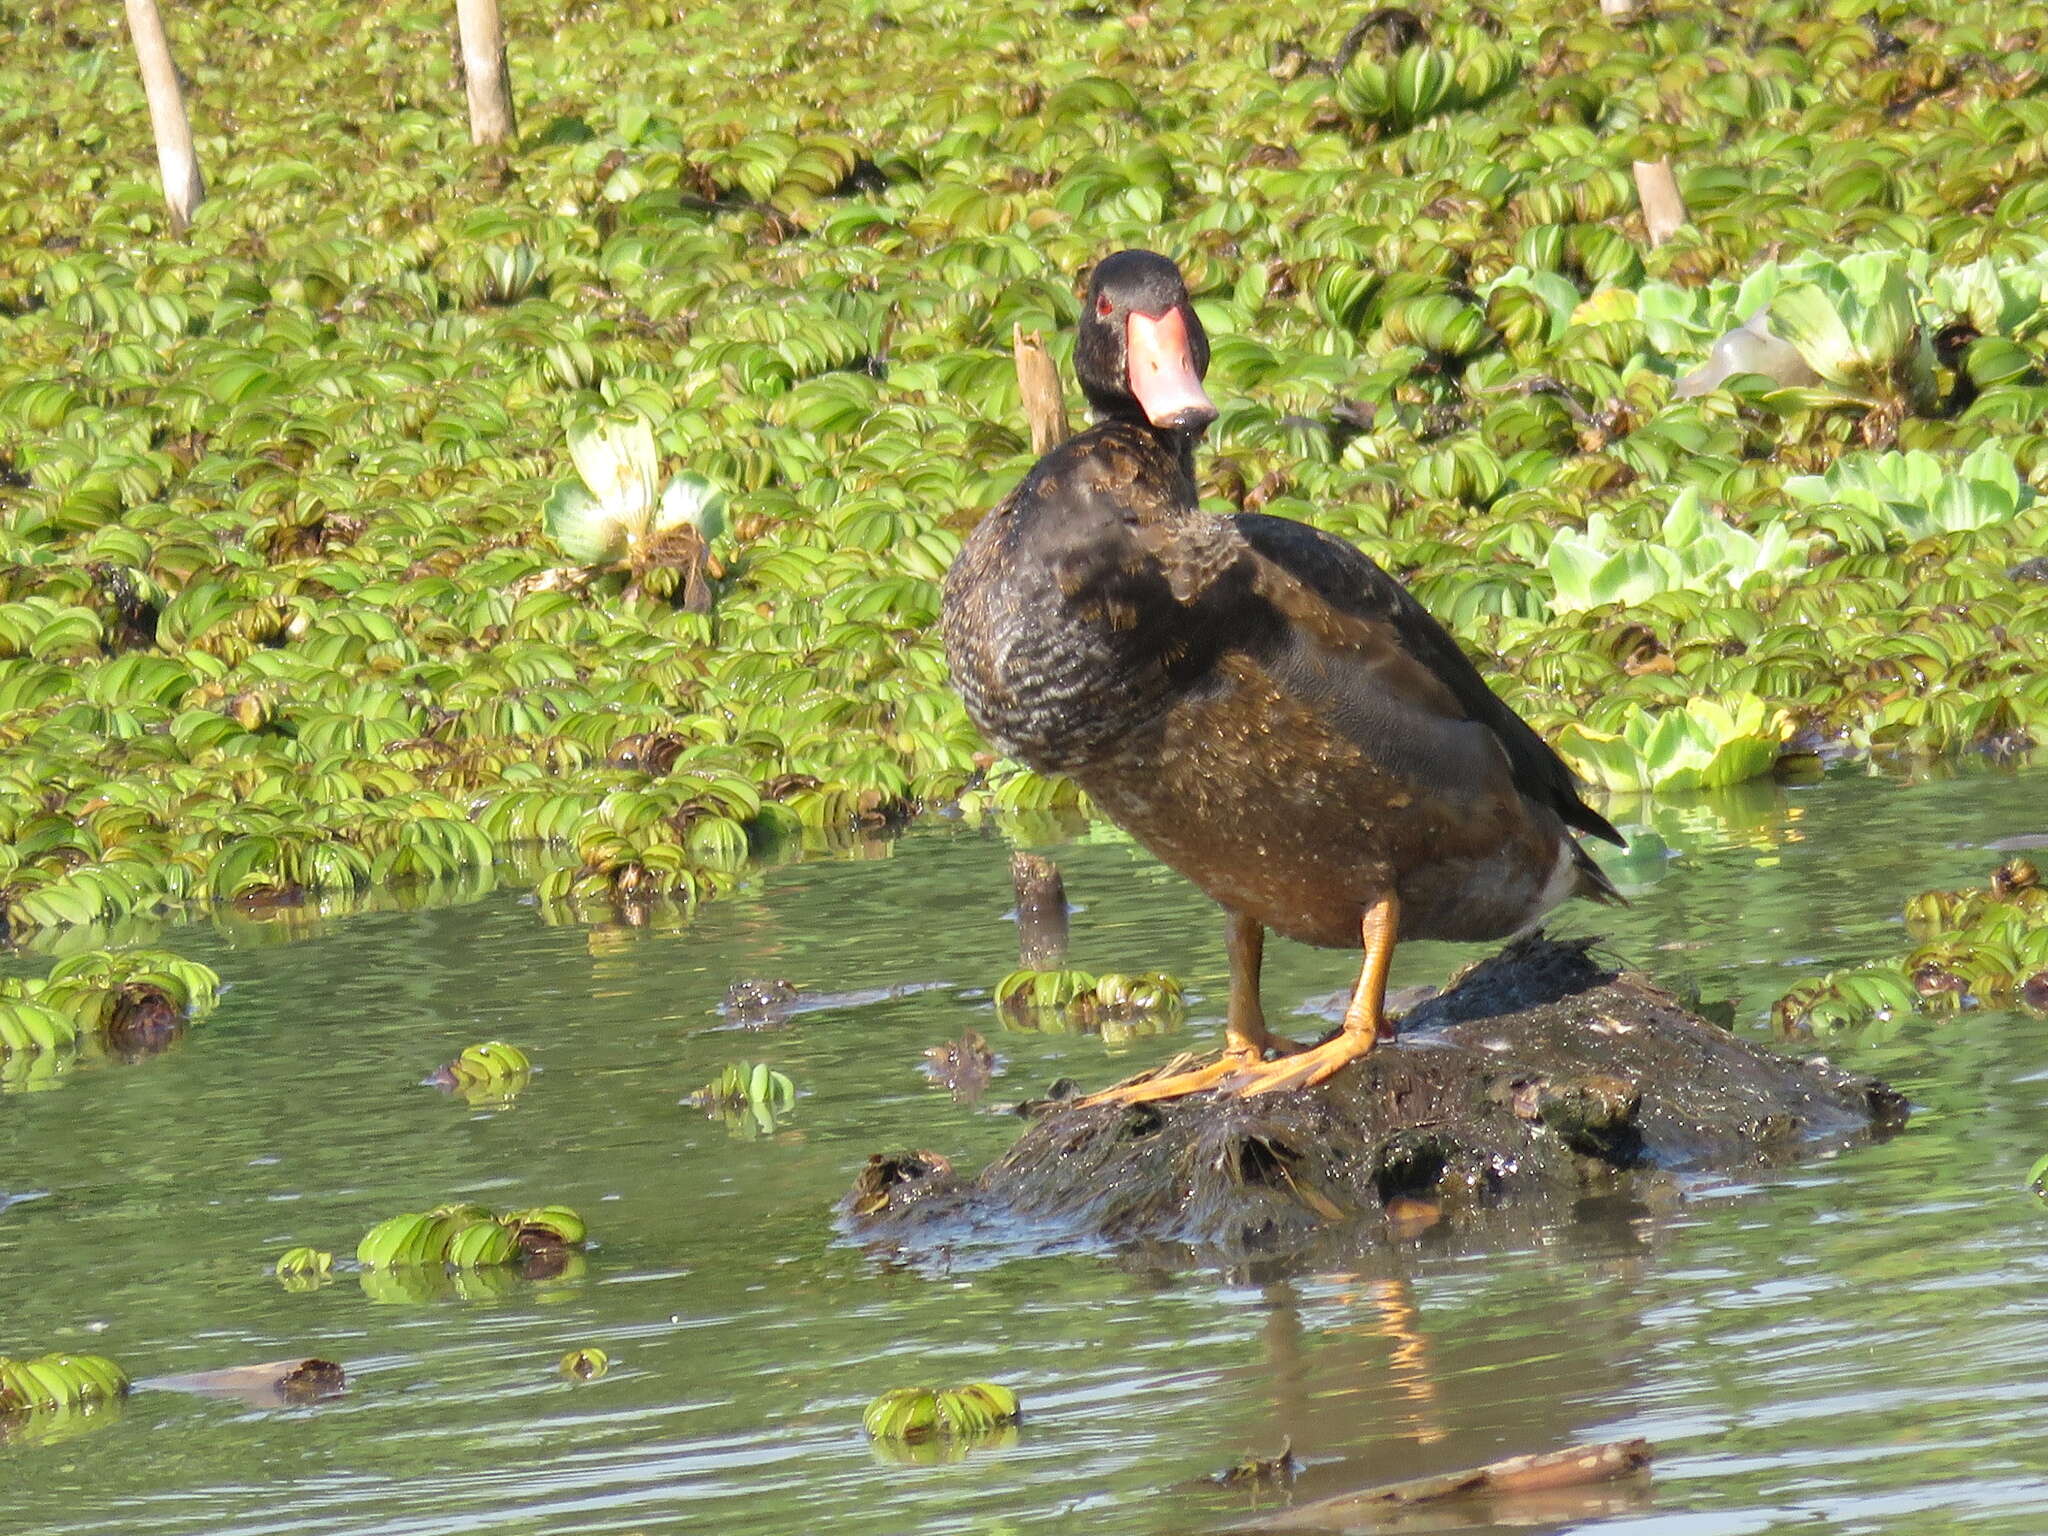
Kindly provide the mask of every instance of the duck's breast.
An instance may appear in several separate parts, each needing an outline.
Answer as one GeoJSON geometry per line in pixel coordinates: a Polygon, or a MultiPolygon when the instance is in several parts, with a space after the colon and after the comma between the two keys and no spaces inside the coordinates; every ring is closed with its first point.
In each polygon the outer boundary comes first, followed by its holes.
{"type": "Polygon", "coordinates": [[[1045,457],[1018,490],[975,528],[945,583],[942,628],[952,675],[971,716],[1000,748],[1039,771],[1070,771],[1113,750],[1118,740],[1158,719],[1198,663],[1189,656],[1186,618],[1152,558],[1132,539],[1131,526],[1162,494],[1149,475],[1135,475],[1129,454],[1083,435],[1045,457]]]}

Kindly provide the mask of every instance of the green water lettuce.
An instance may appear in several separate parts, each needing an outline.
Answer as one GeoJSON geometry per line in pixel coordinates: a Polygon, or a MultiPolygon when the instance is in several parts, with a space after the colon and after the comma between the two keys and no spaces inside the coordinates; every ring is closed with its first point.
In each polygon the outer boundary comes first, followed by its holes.
{"type": "Polygon", "coordinates": [[[1837,504],[1865,510],[1884,518],[1909,540],[1937,533],[1978,529],[2010,520],[2037,501],[2035,490],[2022,479],[2012,458],[1994,442],[1986,442],[1957,462],[1947,462],[1931,453],[1918,450],[1846,454],[1820,475],[1790,476],[1783,485],[1786,496],[1810,506],[1837,504]]]}
{"type": "Polygon", "coordinates": [[[1816,264],[1781,288],[1770,304],[1771,324],[1825,383],[1924,414],[1935,401],[1934,351],[1903,264],[1881,253],[1859,253],[1830,264],[1816,264]]]}
{"type": "Polygon", "coordinates": [[[1658,528],[1657,539],[1621,538],[1606,513],[1593,512],[1583,533],[1563,528],[1551,539],[1545,562],[1555,584],[1554,608],[1567,613],[1610,603],[1637,604],[1662,591],[1718,587],[1739,590],[1757,578],[1780,577],[1799,563],[1784,522],[1768,522],[1759,536],[1746,533],[1712,511],[1697,488],[1688,486],[1674,497],[1658,528]]]}
{"type": "Polygon", "coordinates": [[[1713,789],[1743,782],[1769,772],[1778,755],[1781,736],[1764,701],[1753,695],[1734,695],[1721,700],[1695,696],[1680,707],[1655,712],[1636,708],[1619,731],[1603,731],[1573,722],[1553,735],[1554,746],[1586,782],[1614,793],[1713,789]]]}

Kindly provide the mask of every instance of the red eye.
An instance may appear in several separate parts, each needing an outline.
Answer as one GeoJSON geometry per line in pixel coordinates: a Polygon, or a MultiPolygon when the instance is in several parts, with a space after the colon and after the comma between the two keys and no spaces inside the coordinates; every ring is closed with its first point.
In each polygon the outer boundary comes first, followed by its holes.
{"type": "Polygon", "coordinates": [[[1099,298],[1096,307],[1098,315],[1105,318],[1109,317],[1113,312],[1114,306],[1112,301],[1106,295],[1099,298]]]}

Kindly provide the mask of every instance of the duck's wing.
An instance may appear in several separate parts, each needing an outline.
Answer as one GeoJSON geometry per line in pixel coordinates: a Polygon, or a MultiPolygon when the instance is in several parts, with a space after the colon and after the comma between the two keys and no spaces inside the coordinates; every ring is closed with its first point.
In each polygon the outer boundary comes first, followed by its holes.
{"type": "Polygon", "coordinates": [[[1276,661],[1294,677],[1323,698],[1340,725],[1383,743],[1413,731],[1390,713],[1389,699],[1409,714],[1481,727],[1504,755],[1515,787],[1532,801],[1549,806],[1566,824],[1621,846],[1626,842],[1608,821],[1580,799],[1578,781],[1556,752],[1493,691],[1455,640],[1398,581],[1345,541],[1293,520],[1247,513],[1215,521],[1213,534],[1187,555],[1175,595],[1187,602],[1199,587],[1243,592],[1242,601],[1269,608],[1284,622],[1276,661]],[[1239,582],[1214,579],[1226,551],[1235,554],[1239,582]]]}

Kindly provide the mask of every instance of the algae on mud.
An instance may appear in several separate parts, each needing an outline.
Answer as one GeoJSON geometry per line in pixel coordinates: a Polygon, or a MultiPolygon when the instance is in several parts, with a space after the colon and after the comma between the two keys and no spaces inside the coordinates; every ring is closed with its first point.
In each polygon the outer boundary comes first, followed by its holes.
{"type": "MultiPolygon", "coordinates": [[[[1317,1088],[1242,1098],[1223,1093],[1137,1104],[1070,1105],[1056,1099],[1028,1106],[1035,1124],[972,1181],[931,1152],[871,1158],[841,1208],[854,1236],[910,1255],[974,1244],[1039,1251],[1048,1241],[1187,1252],[1206,1262],[1329,1258],[1380,1242],[1407,1222],[1444,1219],[1486,1230],[1538,1225],[1588,1193],[1614,1188],[1630,1169],[1719,1170],[1768,1164],[1893,1131],[1906,1122],[1906,1099],[1876,1079],[1770,1053],[1696,1016],[1648,979],[1596,959],[1590,941],[1556,942],[1535,935],[1474,966],[1403,1018],[1401,1033],[1317,1088]]],[[[1145,1075],[1171,1073],[1185,1055],[1145,1075]]]]}

